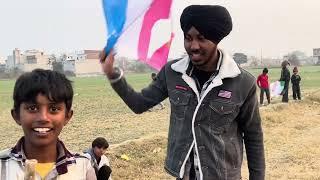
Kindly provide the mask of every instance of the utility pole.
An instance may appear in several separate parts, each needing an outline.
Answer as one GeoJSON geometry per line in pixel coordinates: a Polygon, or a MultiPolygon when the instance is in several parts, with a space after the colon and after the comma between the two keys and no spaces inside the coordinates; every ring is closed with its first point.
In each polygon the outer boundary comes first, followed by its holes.
{"type": "Polygon", "coordinates": [[[263,61],[262,57],[263,59],[262,52],[262,47],[260,53],[260,59],[261,63],[260,63],[262,67],[262,61],[263,61]]]}

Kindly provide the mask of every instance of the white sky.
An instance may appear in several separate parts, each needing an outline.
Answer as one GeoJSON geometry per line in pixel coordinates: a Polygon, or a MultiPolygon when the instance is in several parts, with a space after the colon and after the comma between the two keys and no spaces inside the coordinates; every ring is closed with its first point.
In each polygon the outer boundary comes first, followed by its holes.
{"type": "MultiPolygon", "coordinates": [[[[183,37],[180,28],[179,18],[182,11],[187,5],[194,4],[220,4],[226,6],[232,16],[234,24],[232,33],[220,43],[220,47],[227,49],[231,53],[238,52],[242,52],[260,57],[262,52],[263,57],[280,57],[289,52],[295,50],[302,50],[308,55],[312,55],[312,48],[320,48],[320,0],[314,0],[242,0],[175,0],[172,11],[174,30],[176,34],[172,47],[170,57],[176,57],[184,52],[183,43],[183,37]]],[[[45,50],[49,53],[82,49],[102,49],[106,41],[105,25],[101,5],[101,0],[56,0],[52,1],[40,0],[0,0],[0,56],[7,56],[16,47],[23,50],[36,48],[45,50]]]]}

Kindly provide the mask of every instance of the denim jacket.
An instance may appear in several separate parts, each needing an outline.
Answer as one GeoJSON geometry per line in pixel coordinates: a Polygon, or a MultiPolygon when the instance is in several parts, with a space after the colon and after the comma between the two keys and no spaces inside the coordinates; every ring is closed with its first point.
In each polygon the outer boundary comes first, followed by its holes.
{"type": "Polygon", "coordinates": [[[176,177],[182,178],[186,162],[194,146],[197,155],[200,175],[200,179],[207,180],[237,180],[241,179],[241,167],[243,156],[243,142],[245,145],[250,176],[250,180],[260,180],[264,179],[265,173],[265,163],[264,154],[263,137],[256,93],[256,88],[255,79],[251,74],[237,66],[233,59],[221,50],[223,56],[219,72],[200,96],[196,86],[195,80],[189,75],[190,61],[188,57],[182,59],[169,62],[164,66],[158,74],[157,80],[152,82],[149,86],[143,89],[139,92],[134,91],[122,75],[110,84],[132,111],[136,113],[141,113],[169,97],[171,106],[170,123],[168,135],[167,155],[165,162],[165,168],[167,172],[176,177]]]}

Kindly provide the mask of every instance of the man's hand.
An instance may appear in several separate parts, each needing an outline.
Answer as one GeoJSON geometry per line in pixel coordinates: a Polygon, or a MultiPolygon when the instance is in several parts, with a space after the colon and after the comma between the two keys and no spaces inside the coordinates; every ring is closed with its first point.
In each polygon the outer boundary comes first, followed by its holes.
{"type": "Polygon", "coordinates": [[[100,60],[101,65],[102,69],[102,70],[110,80],[111,79],[113,78],[115,73],[114,72],[113,63],[114,65],[114,58],[115,54],[113,49],[110,51],[108,55],[106,53],[104,49],[103,49],[101,53],[100,60]]]}

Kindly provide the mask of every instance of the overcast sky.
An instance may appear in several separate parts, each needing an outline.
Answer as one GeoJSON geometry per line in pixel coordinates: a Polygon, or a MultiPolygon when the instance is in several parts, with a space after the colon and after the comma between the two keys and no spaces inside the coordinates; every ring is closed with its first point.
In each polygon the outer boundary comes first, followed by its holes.
{"type": "MultiPolygon", "coordinates": [[[[176,57],[184,52],[183,45],[183,37],[180,29],[179,18],[182,11],[187,5],[194,4],[218,4],[226,6],[232,16],[234,24],[232,33],[220,43],[220,47],[222,47],[231,53],[238,52],[243,52],[249,55],[280,58],[287,53],[294,50],[302,50],[308,55],[312,55],[312,48],[320,47],[320,0],[247,0],[175,0],[173,6],[172,13],[174,29],[176,36],[174,40],[170,54],[171,57],[176,57]]],[[[105,36],[106,36],[104,20],[101,5],[101,0],[56,0],[52,1],[38,0],[0,0],[0,56],[7,56],[16,47],[23,50],[36,48],[44,50],[50,53],[74,50],[87,49],[102,49],[105,44],[105,36]]]]}

